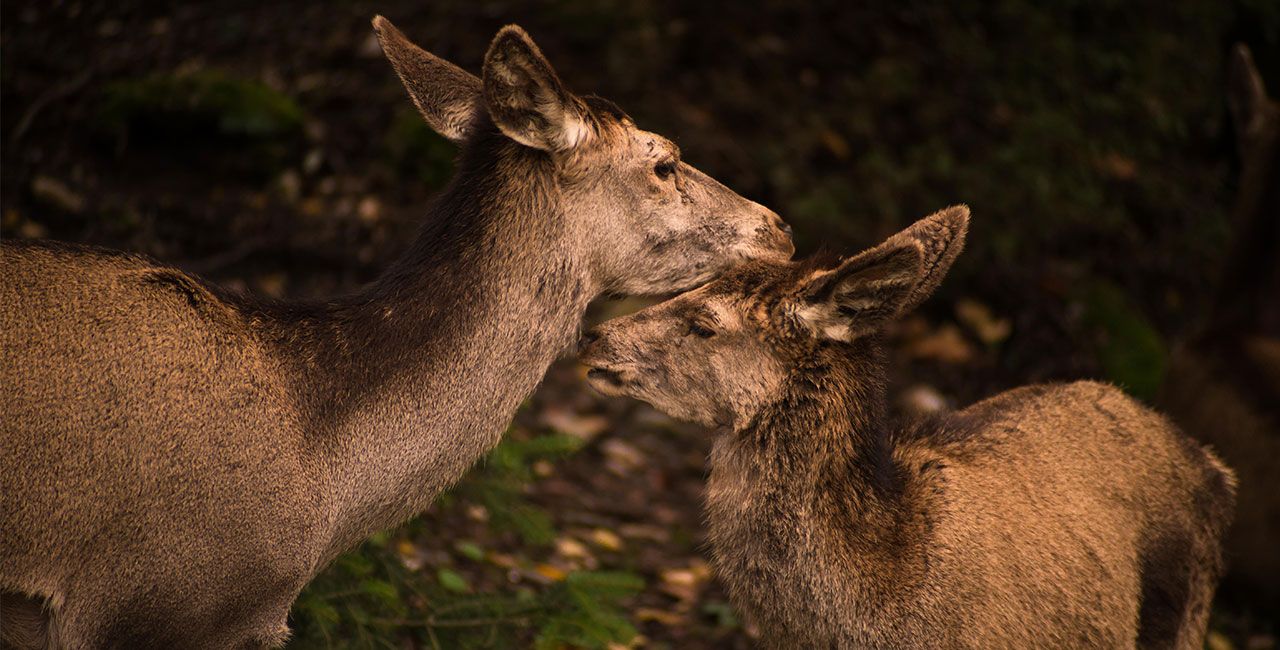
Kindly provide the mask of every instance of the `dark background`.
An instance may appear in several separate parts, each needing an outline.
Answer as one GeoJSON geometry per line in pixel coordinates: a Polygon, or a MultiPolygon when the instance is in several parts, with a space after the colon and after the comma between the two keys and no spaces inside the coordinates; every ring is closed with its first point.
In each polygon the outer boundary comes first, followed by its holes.
{"type": "MultiPolygon", "coordinates": [[[[1088,377],[1109,379],[1148,401],[1155,396],[1171,349],[1203,321],[1225,251],[1238,168],[1225,101],[1225,57],[1233,41],[1249,42],[1270,89],[1280,88],[1280,3],[1264,0],[900,2],[718,3],[615,1],[550,3],[421,1],[268,3],[10,2],[0,7],[0,201],[3,237],[49,237],[141,251],[236,287],[281,296],[321,296],[371,279],[411,236],[425,205],[452,173],[453,147],[422,124],[373,38],[369,19],[383,13],[421,46],[476,73],[488,40],[502,24],[517,22],[529,31],[572,89],[613,99],[641,125],[678,141],[688,161],[792,222],[802,254],[822,246],[852,253],[935,209],[963,201],[974,210],[969,247],[940,291],[896,336],[895,372],[903,400],[962,404],[1020,383],[1088,377]]],[[[706,438],[632,403],[596,399],[569,362],[555,367],[495,457],[421,521],[379,538],[342,562],[305,595],[298,610],[299,645],[425,646],[577,643],[601,646],[637,627],[650,647],[736,647],[749,635],[701,564],[698,506],[706,438]],[[576,568],[619,580],[589,595],[603,610],[587,612],[563,576],[576,568]],[[604,628],[581,638],[555,631],[561,625],[604,628]]],[[[1274,647],[1273,624],[1250,613],[1251,603],[1224,592],[1214,619],[1214,647],[1274,647]]],[[[635,307],[629,302],[597,307],[597,317],[635,307]]]]}

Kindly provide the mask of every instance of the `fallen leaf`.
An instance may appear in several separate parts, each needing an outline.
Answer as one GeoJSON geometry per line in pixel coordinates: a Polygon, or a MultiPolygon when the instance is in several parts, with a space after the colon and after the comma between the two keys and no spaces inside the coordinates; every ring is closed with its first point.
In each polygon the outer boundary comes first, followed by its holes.
{"type": "Polygon", "coordinates": [[[283,296],[287,282],[287,277],[282,273],[270,273],[259,277],[257,283],[259,290],[269,296],[277,298],[283,296]]]}
{"type": "Polygon", "coordinates": [[[647,524],[625,524],[619,527],[619,533],[624,537],[628,539],[638,539],[647,540],[659,543],[665,543],[669,541],[671,537],[670,530],[660,527],[647,524]]]}
{"type": "Polygon", "coordinates": [[[567,577],[567,573],[561,569],[552,565],[546,564],[539,564],[534,569],[535,573],[551,581],[562,581],[567,577]]]}
{"type": "Polygon", "coordinates": [[[680,569],[669,569],[662,572],[660,590],[682,601],[696,601],[701,586],[709,576],[709,572],[696,565],[690,568],[680,569]]]}
{"type": "Polygon", "coordinates": [[[557,553],[567,558],[582,558],[589,557],[590,553],[584,544],[570,537],[560,537],[555,543],[557,553]]]}
{"type": "Polygon", "coordinates": [[[621,476],[628,474],[633,470],[645,464],[646,460],[644,454],[630,444],[617,439],[606,440],[600,447],[606,458],[606,467],[615,474],[621,476]]]}
{"type": "Polygon", "coordinates": [[[380,217],[382,210],[380,201],[375,196],[366,196],[360,200],[356,209],[359,219],[364,222],[370,224],[376,222],[380,217]]]}
{"type": "Polygon", "coordinates": [[[654,621],[670,627],[679,627],[685,624],[685,617],[677,613],[651,608],[637,608],[634,613],[636,619],[642,621],[654,621]]]}
{"type": "Polygon", "coordinates": [[[960,364],[969,362],[975,357],[976,353],[955,324],[947,323],[928,335],[910,342],[905,349],[910,356],[917,358],[932,359],[945,363],[960,364]]]}
{"type": "Polygon", "coordinates": [[[493,552],[489,552],[485,557],[489,562],[496,566],[507,569],[516,569],[519,565],[519,561],[512,555],[493,552]]]}
{"type": "Polygon", "coordinates": [[[35,198],[45,204],[63,211],[74,214],[82,212],[85,207],[85,199],[63,182],[51,177],[41,175],[35,177],[32,182],[31,189],[35,198]]]}
{"type": "Polygon", "coordinates": [[[606,430],[610,424],[607,418],[599,415],[585,415],[570,409],[552,407],[544,410],[541,414],[540,419],[544,425],[555,430],[582,440],[590,440],[606,430]]]}
{"type": "Polygon", "coordinates": [[[843,160],[847,159],[851,153],[851,149],[847,141],[838,133],[830,129],[824,129],[819,132],[819,137],[825,147],[837,158],[843,160]]]}
{"type": "Polygon", "coordinates": [[[464,556],[474,561],[479,561],[485,558],[485,554],[481,547],[474,542],[466,541],[462,541],[455,544],[455,549],[464,556]]]}
{"type": "Polygon", "coordinates": [[[602,548],[611,551],[617,552],[621,550],[623,545],[622,539],[616,534],[608,529],[598,528],[591,532],[591,541],[602,548]]]}
{"type": "Polygon", "coordinates": [[[1003,341],[1010,335],[1012,327],[1010,319],[1004,318],[996,318],[987,306],[973,300],[963,299],[956,304],[957,317],[964,324],[985,344],[990,345],[1003,341]]]}
{"type": "Polygon", "coordinates": [[[1234,646],[1224,635],[1216,631],[1210,631],[1205,640],[1205,645],[1208,650],[1233,650],[1234,646]]]}
{"type": "Polygon", "coordinates": [[[916,415],[922,415],[941,412],[949,408],[946,399],[932,386],[917,384],[906,389],[901,394],[898,401],[903,410],[916,415]]]}
{"type": "Polygon", "coordinates": [[[1133,179],[1136,176],[1138,167],[1136,162],[1131,158],[1117,152],[1111,152],[1104,156],[1098,160],[1098,167],[1105,173],[1115,179],[1125,181],[1133,179]]]}
{"type": "Polygon", "coordinates": [[[465,578],[456,572],[449,569],[442,568],[437,571],[437,579],[441,586],[450,591],[457,593],[470,593],[471,587],[465,578]]]}

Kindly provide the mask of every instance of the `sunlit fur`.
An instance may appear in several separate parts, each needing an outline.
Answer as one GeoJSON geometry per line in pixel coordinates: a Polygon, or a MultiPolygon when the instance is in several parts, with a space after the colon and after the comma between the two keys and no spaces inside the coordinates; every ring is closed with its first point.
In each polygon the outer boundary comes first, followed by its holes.
{"type": "Polygon", "coordinates": [[[745,258],[787,259],[793,250],[777,216],[683,165],[673,177],[658,178],[654,161],[673,152],[669,141],[638,129],[611,103],[569,94],[523,30],[505,27],[494,40],[484,82],[412,45],[383,18],[374,22],[389,57],[427,123],[461,146],[457,174],[430,209],[416,238],[373,284],[347,295],[317,301],[275,302],[236,294],[144,257],[78,245],[5,241],[0,251],[0,622],[5,645],[72,648],[241,648],[283,644],[289,607],[302,587],[331,560],[369,535],[418,513],[497,442],[510,419],[556,357],[574,341],[587,303],[602,292],[667,292],[691,287],[745,258]]]}
{"type": "Polygon", "coordinates": [[[749,263],[704,287],[593,330],[581,355],[594,385],[605,393],[636,396],[675,416],[716,426],[705,512],[714,567],[736,607],[761,630],[763,646],[772,648],[1200,648],[1220,563],[1220,538],[1231,515],[1234,479],[1228,468],[1157,415],[1112,386],[1090,382],[1020,387],[956,412],[919,422],[891,423],[886,415],[884,326],[931,293],[960,249],[969,212],[960,206],[935,214],[870,250],[840,263],[749,263]]]}

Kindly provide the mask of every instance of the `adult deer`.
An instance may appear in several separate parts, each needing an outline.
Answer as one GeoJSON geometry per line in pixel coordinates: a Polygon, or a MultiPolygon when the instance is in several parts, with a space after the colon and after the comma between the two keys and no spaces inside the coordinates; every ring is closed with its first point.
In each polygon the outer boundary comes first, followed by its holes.
{"type": "Polygon", "coordinates": [[[708,285],[589,332],[582,357],[594,385],[607,394],[629,394],[681,418],[717,427],[707,491],[706,515],[714,566],[736,606],[756,621],[771,648],[1201,648],[1219,565],[1221,536],[1231,516],[1234,482],[1230,470],[1159,416],[1111,386],[1089,382],[1019,388],[932,420],[902,426],[887,419],[884,328],[932,293],[961,249],[969,211],[957,206],[920,221],[882,244],[839,263],[750,262],[708,285]]]}
{"type": "Polygon", "coordinates": [[[515,25],[500,30],[485,56],[482,80],[418,48],[380,16],[372,21],[385,52],[429,126],[461,147],[457,175],[433,205],[414,243],[374,283],[349,295],[311,302],[273,302],[236,294],[140,256],[65,244],[4,242],[0,275],[0,427],[0,625],[8,645],[41,647],[220,648],[283,644],[289,607],[302,587],[333,558],[367,536],[416,514],[500,439],[503,428],[558,354],[573,343],[587,302],[604,293],[652,293],[686,289],[747,258],[786,259],[793,250],[786,227],[774,213],[737,195],[681,161],[672,142],[640,129],[612,103],[569,92],[529,37],[515,25]]]}

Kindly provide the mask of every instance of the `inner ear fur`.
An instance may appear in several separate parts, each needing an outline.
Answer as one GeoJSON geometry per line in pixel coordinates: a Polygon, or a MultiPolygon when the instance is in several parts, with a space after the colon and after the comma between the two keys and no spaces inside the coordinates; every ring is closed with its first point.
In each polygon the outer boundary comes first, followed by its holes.
{"type": "Polygon", "coordinates": [[[898,313],[899,306],[919,280],[922,257],[919,246],[911,242],[904,242],[889,246],[882,245],[846,260],[834,269],[813,277],[802,294],[803,300],[796,314],[818,337],[836,340],[850,341],[880,327],[898,313]]]}
{"type": "Polygon", "coordinates": [[[377,15],[372,22],[382,48],[415,105],[430,127],[444,137],[456,143],[463,143],[470,135],[475,114],[482,100],[482,85],[480,79],[453,64],[425,51],[413,43],[387,19],[377,15]]]}
{"type": "Polygon", "coordinates": [[[507,25],[496,35],[485,57],[483,77],[484,98],[491,117],[500,130],[509,137],[527,146],[551,152],[567,151],[584,142],[591,134],[586,105],[566,88],[532,39],[519,26],[507,25]]]}
{"type": "Polygon", "coordinates": [[[913,309],[936,289],[963,247],[969,212],[967,206],[953,206],[924,218],[875,247],[846,260],[834,269],[810,276],[801,292],[802,301],[796,314],[811,327],[817,335],[840,340],[849,340],[881,326],[886,322],[913,309]]]}

